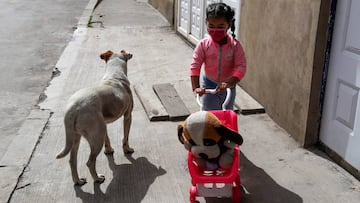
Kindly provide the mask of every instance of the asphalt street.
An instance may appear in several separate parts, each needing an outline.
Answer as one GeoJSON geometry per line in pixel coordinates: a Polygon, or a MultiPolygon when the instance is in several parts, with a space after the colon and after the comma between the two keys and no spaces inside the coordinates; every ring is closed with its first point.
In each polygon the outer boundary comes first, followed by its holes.
{"type": "Polygon", "coordinates": [[[70,40],[88,0],[54,0],[50,1],[46,0],[33,0],[29,1],[17,0],[2,0],[0,3],[1,10],[0,15],[1,20],[0,39],[0,111],[1,122],[0,123],[0,158],[2,158],[8,147],[33,109],[37,109],[37,103],[44,98],[42,94],[51,79],[53,70],[57,61],[67,44],[70,40]]]}

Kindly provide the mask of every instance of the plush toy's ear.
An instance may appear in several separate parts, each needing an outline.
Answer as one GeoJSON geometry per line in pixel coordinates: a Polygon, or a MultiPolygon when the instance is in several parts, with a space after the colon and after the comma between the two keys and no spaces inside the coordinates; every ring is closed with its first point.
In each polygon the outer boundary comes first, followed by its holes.
{"type": "Polygon", "coordinates": [[[100,58],[106,61],[104,62],[107,62],[112,55],[114,53],[110,50],[109,50],[105,52],[100,55],[100,58]]]}
{"type": "Polygon", "coordinates": [[[177,132],[178,130],[178,138],[181,143],[184,144],[185,142],[183,135],[183,129],[184,129],[183,125],[178,125],[177,132]]]}
{"type": "Polygon", "coordinates": [[[228,128],[223,125],[218,125],[220,126],[215,126],[215,129],[220,136],[237,144],[241,145],[243,143],[243,139],[241,135],[238,133],[228,128]]]}

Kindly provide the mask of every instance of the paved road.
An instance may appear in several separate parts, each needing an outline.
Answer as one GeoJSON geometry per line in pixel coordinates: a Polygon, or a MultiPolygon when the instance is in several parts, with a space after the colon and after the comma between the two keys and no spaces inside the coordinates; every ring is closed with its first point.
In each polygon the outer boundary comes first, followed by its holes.
{"type": "Polygon", "coordinates": [[[1,10],[0,15],[1,22],[0,37],[0,115],[1,119],[0,126],[0,158],[3,156],[9,145],[27,116],[33,108],[36,108],[40,95],[43,91],[51,78],[52,71],[59,57],[67,44],[71,39],[72,34],[77,23],[81,15],[89,0],[33,0],[29,1],[17,0],[1,0],[0,5],[1,10]]]}

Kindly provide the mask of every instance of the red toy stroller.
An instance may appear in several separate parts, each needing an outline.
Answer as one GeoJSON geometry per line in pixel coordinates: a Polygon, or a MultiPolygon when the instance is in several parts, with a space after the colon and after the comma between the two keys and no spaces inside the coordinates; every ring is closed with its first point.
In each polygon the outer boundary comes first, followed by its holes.
{"type": "MultiPolygon", "coordinates": [[[[232,165],[229,169],[220,171],[205,171],[196,165],[192,154],[189,150],[188,155],[188,166],[191,177],[191,181],[192,185],[190,189],[190,203],[196,203],[196,196],[205,197],[231,197],[234,202],[239,203],[241,198],[240,185],[240,178],[238,168],[240,162],[239,157],[240,149],[237,145],[234,150],[234,159],[232,165]]],[[[237,120],[237,116],[235,112],[231,110],[225,110],[225,106],[226,106],[230,98],[230,89],[227,89],[227,96],[222,106],[223,110],[217,110],[209,111],[219,118],[223,125],[237,132],[238,132],[237,120]]],[[[203,108],[198,95],[197,96],[197,101],[201,109],[203,108]]],[[[215,93],[215,90],[206,90],[206,93],[215,93]]]]}

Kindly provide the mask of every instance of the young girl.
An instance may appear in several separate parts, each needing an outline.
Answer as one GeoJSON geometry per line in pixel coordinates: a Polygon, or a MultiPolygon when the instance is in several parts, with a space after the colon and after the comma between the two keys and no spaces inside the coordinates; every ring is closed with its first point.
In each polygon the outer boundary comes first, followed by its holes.
{"type": "Polygon", "coordinates": [[[199,94],[202,98],[203,110],[218,110],[222,109],[222,104],[226,97],[226,88],[231,88],[231,97],[226,109],[233,109],[234,102],[236,94],[235,85],[244,77],[246,70],[246,61],[244,51],[239,41],[235,39],[234,30],[235,32],[234,17],[234,12],[231,7],[223,3],[214,3],[209,5],[206,10],[206,20],[207,30],[210,36],[211,37],[202,39],[197,45],[193,54],[193,58],[190,69],[191,82],[194,93],[199,94]],[[202,76],[203,81],[202,88],[200,86],[200,76],[201,68],[204,63],[204,73],[202,76]],[[215,89],[216,87],[217,93],[215,94],[205,94],[205,89],[215,89]],[[233,35],[231,36],[227,34],[230,27],[233,35]]]}

